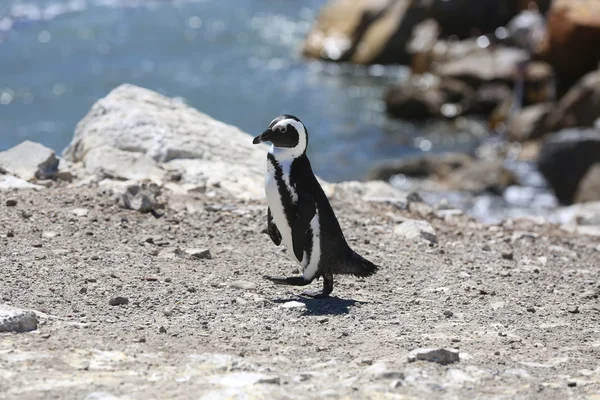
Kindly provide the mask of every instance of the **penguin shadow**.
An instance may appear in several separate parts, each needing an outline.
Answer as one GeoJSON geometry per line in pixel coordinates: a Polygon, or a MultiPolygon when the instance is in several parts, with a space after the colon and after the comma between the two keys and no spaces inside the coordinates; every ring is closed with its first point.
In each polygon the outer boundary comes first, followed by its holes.
{"type": "MultiPolygon", "coordinates": [[[[341,315],[348,314],[350,310],[350,307],[357,305],[370,304],[367,302],[350,299],[343,299],[335,296],[331,296],[325,299],[319,299],[307,297],[301,297],[299,296],[293,301],[297,301],[306,305],[306,309],[303,313],[303,315],[341,315]]],[[[272,301],[281,304],[288,302],[293,299],[277,299],[272,301]]]]}

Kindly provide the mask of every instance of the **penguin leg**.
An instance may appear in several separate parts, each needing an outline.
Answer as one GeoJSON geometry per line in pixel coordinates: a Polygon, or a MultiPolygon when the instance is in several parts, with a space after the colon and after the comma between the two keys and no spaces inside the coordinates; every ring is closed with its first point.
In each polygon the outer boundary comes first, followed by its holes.
{"type": "Polygon", "coordinates": [[[311,280],[305,280],[302,276],[288,277],[280,277],[264,276],[264,278],[273,282],[277,284],[284,285],[301,286],[305,286],[311,283],[313,281],[311,280]]]}
{"type": "Polygon", "coordinates": [[[309,297],[316,298],[326,298],[330,295],[333,290],[333,274],[323,274],[323,287],[322,291],[311,291],[303,292],[302,294],[309,297]]]}

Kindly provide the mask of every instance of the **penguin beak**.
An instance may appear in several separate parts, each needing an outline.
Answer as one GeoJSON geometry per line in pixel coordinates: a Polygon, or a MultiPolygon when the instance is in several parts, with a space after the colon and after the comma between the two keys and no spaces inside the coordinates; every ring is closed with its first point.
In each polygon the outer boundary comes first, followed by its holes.
{"type": "Polygon", "coordinates": [[[272,132],[269,128],[262,133],[254,138],[252,143],[255,144],[256,144],[268,141],[270,140],[270,135],[271,137],[272,132]]]}

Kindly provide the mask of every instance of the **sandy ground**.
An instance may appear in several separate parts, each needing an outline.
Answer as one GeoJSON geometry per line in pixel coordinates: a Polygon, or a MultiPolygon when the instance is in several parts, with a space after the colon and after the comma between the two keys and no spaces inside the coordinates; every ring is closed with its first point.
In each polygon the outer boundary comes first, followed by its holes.
{"type": "Polygon", "coordinates": [[[0,399],[81,399],[356,398],[481,398],[600,399],[600,253],[593,238],[573,236],[552,226],[523,222],[499,226],[483,226],[464,217],[428,218],[437,231],[438,246],[394,235],[393,229],[402,219],[422,217],[386,204],[337,200],[332,203],[352,247],[383,267],[372,279],[337,276],[332,299],[322,300],[304,299],[296,288],[276,286],[261,278],[264,274],[287,275],[298,272],[283,249],[274,246],[266,233],[266,205],[198,194],[193,202],[196,213],[167,209],[162,219],[119,208],[97,189],[56,187],[39,192],[0,194],[0,303],[40,311],[40,329],[29,333],[0,333],[0,399]],[[407,355],[412,349],[437,346],[458,349],[462,360],[449,366],[425,361],[407,362],[407,355]],[[184,251],[191,249],[209,249],[212,258],[195,258],[184,251]],[[127,304],[109,305],[118,296],[127,298],[127,304]],[[18,200],[14,208],[5,205],[8,198],[18,200]]]}

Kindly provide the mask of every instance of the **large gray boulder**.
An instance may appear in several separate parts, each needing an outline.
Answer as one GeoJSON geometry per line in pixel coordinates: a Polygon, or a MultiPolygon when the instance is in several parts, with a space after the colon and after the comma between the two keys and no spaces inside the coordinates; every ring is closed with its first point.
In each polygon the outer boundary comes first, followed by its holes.
{"type": "Polygon", "coordinates": [[[159,184],[168,176],[177,176],[180,183],[199,183],[218,186],[236,196],[246,198],[264,197],[263,174],[266,163],[266,145],[253,145],[251,136],[234,127],[216,120],[180,102],[143,88],[127,84],[118,87],[96,103],[82,121],[77,125],[74,137],[63,155],[68,162],[82,164],[84,173],[119,180],[149,180],[159,184]]]}
{"type": "Polygon", "coordinates": [[[46,179],[54,177],[58,172],[59,161],[56,157],[54,151],[41,144],[29,141],[25,141],[10,149],[0,153],[0,173],[4,171],[9,174],[27,181],[31,181],[37,179],[46,179]]]}

